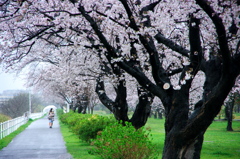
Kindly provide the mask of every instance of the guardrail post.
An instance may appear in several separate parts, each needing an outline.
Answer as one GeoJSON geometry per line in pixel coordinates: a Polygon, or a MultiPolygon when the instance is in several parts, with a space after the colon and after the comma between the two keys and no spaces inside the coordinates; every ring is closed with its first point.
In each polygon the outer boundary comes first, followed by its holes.
{"type": "Polygon", "coordinates": [[[0,139],[4,138],[3,137],[3,123],[0,123],[0,139]]]}

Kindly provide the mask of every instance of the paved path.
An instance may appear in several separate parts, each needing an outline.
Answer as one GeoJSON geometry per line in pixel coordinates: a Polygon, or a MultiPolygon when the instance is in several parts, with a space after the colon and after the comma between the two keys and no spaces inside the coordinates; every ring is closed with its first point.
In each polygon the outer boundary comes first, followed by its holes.
{"type": "Polygon", "coordinates": [[[71,159],[71,155],[67,153],[64,140],[60,131],[59,123],[57,117],[55,119],[52,130],[48,126],[48,121],[47,117],[45,117],[35,121],[25,129],[25,130],[15,137],[9,145],[1,150],[0,151],[0,159],[71,159]]]}

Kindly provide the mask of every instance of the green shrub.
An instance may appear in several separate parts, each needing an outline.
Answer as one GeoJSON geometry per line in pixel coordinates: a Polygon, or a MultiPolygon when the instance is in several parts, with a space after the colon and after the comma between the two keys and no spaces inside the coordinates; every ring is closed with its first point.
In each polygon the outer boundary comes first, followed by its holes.
{"type": "Polygon", "coordinates": [[[0,114],[0,123],[4,122],[11,119],[12,118],[8,116],[3,114],[0,114]]]}
{"type": "Polygon", "coordinates": [[[95,139],[97,135],[98,132],[103,130],[104,128],[112,123],[116,122],[117,121],[113,118],[109,117],[105,117],[97,115],[92,115],[91,117],[87,118],[86,118],[80,122],[80,123],[76,125],[75,130],[76,132],[78,129],[78,134],[80,139],[87,142],[90,142],[91,139],[95,139]]]}
{"type": "Polygon", "coordinates": [[[64,114],[63,109],[58,109],[56,110],[58,115],[58,116],[62,116],[64,114]]]}
{"type": "Polygon", "coordinates": [[[111,123],[114,123],[116,120],[112,117],[105,117],[97,115],[87,114],[82,114],[71,112],[63,114],[60,116],[60,120],[64,123],[68,125],[68,126],[72,131],[74,133],[79,136],[80,139],[87,142],[90,142],[91,139],[95,139],[97,135],[98,132],[103,130],[105,127],[111,123]]]}
{"type": "Polygon", "coordinates": [[[97,154],[101,156],[102,158],[107,159],[146,159],[157,158],[158,154],[156,149],[149,138],[149,134],[150,132],[143,129],[143,128],[136,130],[129,122],[126,126],[122,126],[121,124],[116,123],[107,127],[98,135],[96,140],[93,140],[93,145],[97,146],[96,147],[92,152],[97,154]]]}
{"type": "Polygon", "coordinates": [[[89,117],[89,114],[85,114],[73,113],[73,115],[69,117],[68,116],[67,122],[70,127],[73,127],[80,122],[83,122],[81,121],[89,117]]]}
{"type": "Polygon", "coordinates": [[[79,114],[74,117],[70,117],[68,121],[68,125],[71,129],[76,135],[79,135],[79,129],[81,129],[82,123],[86,120],[92,116],[93,115],[87,114],[79,114]]]}
{"type": "Polygon", "coordinates": [[[70,112],[63,114],[62,113],[59,117],[62,122],[66,124],[68,124],[68,120],[70,116],[71,117],[75,114],[77,114],[71,111],[70,112]]]}

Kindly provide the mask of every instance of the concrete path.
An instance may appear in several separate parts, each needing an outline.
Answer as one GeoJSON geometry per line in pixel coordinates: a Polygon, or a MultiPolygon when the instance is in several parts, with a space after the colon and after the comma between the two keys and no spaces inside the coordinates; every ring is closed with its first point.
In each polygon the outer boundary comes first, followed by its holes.
{"type": "Polygon", "coordinates": [[[54,120],[53,128],[50,129],[48,125],[48,121],[47,117],[44,117],[44,118],[36,120],[30,125],[22,132],[13,139],[11,143],[0,151],[0,159],[70,159],[72,158],[70,154],[68,154],[65,145],[62,135],[60,131],[59,123],[57,117],[55,117],[55,122],[54,120]]]}

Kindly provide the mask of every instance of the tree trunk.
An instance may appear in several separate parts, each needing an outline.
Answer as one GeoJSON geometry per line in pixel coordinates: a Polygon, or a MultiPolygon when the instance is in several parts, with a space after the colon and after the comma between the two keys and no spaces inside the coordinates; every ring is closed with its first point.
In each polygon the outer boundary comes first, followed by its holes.
{"type": "Polygon", "coordinates": [[[139,90],[138,91],[139,101],[137,105],[133,115],[130,121],[135,128],[138,129],[146,124],[146,123],[151,111],[151,104],[153,100],[153,95],[145,90],[145,89],[141,87],[137,89],[139,90]]]}
{"type": "Polygon", "coordinates": [[[77,109],[77,106],[75,104],[72,108],[72,109],[75,113],[77,109]]]}
{"type": "Polygon", "coordinates": [[[236,94],[234,93],[230,93],[229,96],[228,100],[225,105],[226,106],[225,109],[225,113],[227,121],[228,121],[227,126],[227,131],[233,131],[232,125],[233,113],[233,109],[234,107],[236,94]]]}
{"type": "Polygon", "coordinates": [[[82,113],[83,109],[84,108],[80,105],[82,104],[78,104],[78,113],[82,113]]]}
{"type": "Polygon", "coordinates": [[[128,110],[128,105],[126,99],[126,93],[125,80],[119,81],[119,83],[117,87],[115,89],[117,96],[115,100],[116,101],[113,101],[109,98],[105,92],[105,90],[104,81],[100,80],[100,78],[98,78],[97,81],[96,89],[96,93],[97,93],[99,98],[103,105],[109,109],[114,115],[114,116],[117,120],[125,122],[125,121],[129,121],[128,114],[127,116],[128,110]]]}
{"type": "Polygon", "coordinates": [[[72,101],[69,105],[69,109],[73,110],[73,103],[72,101]]]}
{"type": "Polygon", "coordinates": [[[232,124],[233,114],[234,100],[233,98],[233,100],[228,102],[226,105],[225,111],[227,120],[228,121],[227,124],[227,131],[233,131],[232,124]]]}
{"type": "Polygon", "coordinates": [[[235,111],[236,113],[240,113],[240,105],[238,103],[235,107],[235,111]]]}
{"type": "Polygon", "coordinates": [[[157,111],[154,111],[154,113],[153,111],[154,119],[157,119],[157,111]]]}
{"type": "Polygon", "coordinates": [[[93,114],[93,111],[94,107],[91,107],[90,110],[90,114],[93,114]]]}
{"type": "Polygon", "coordinates": [[[161,109],[157,109],[158,119],[163,119],[162,109],[161,111],[161,109]]]}
{"type": "Polygon", "coordinates": [[[180,135],[176,133],[168,136],[166,136],[166,143],[167,143],[164,147],[163,159],[200,159],[200,155],[202,147],[203,141],[203,134],[205,133],[200,133],[198,137],[188,142],[182,141],[182,138],[177,135],[180,135]]]}
{"type": "Polygon", "coordinates": [[[227,129],[227,131],[233,131],[232,124],[232,119],[229,120],[228,118],[227,129]]]}

